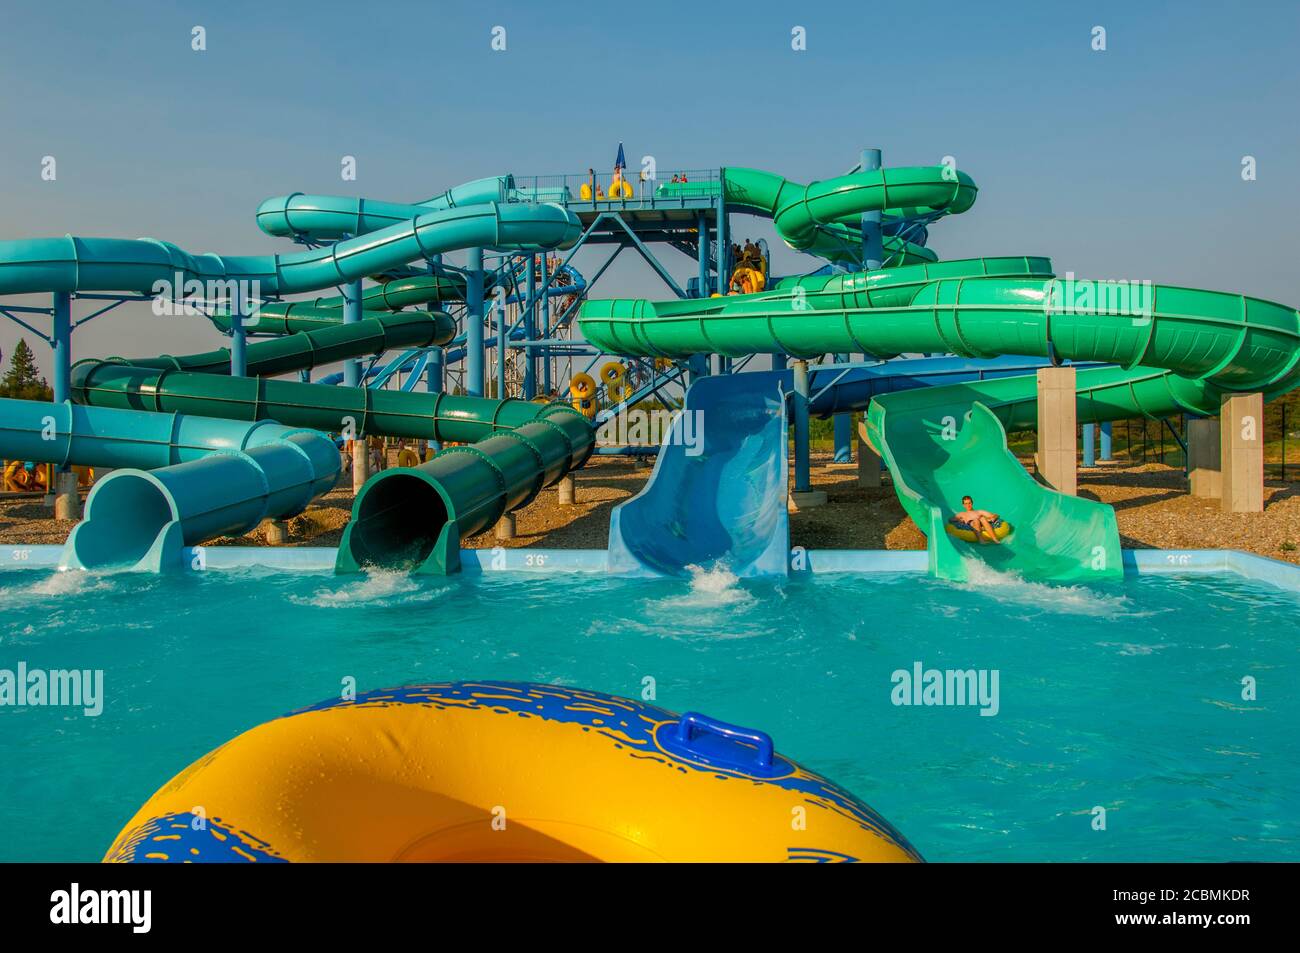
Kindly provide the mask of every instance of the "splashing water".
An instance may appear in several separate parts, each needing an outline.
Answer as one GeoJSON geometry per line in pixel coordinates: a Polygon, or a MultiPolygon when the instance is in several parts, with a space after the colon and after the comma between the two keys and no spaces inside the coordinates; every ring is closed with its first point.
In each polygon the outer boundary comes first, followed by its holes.
{"type": "Polygon", "coordinates": [[[1013,571],[1002,572],[979,559],[967,558],[964,562],[967,574],[966,582],[954,584],[964,590],[978,593],[1004,605],[1027,607],[1064,615],[1082,615],[1111,620],[1122,618],[1129,620],[1149,614],[1136,611],[1128,598],[1120,594],[1094,589],[1084,585],[1063,586],[1031,581],[1013,571]]]}
{"type": "Polygon", "coordinates": [[[740,579],[723,564],[717,564],[708,568],[692,565],[686,566],[690,574],[690,587],[687,593],[677,596],[668,597],[658,601],[657,607],[669,610],[696,609],[712,609],[728,607],[748,607],[756,601],[754,595],[740,585],[740,579]]]}
{"type": "Polygon", "coordinates": [[[309,596],[289,594],[289,601],[297,605],[321,608],[379,608],[435,601],[451,590],[449,586],[433,587],[408,574],[398,571],[374,570],[339,586],[319,589],[309,596]]]}

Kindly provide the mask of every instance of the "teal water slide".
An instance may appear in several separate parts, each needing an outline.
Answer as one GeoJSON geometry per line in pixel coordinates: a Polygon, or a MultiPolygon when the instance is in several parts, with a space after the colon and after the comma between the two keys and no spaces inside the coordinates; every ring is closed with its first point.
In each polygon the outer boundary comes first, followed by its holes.
{"type": "Polygon", "coordinates": [[[0,442],[7,457],[57,465],[77,464],[117,468],[98,482],[87,506],[86,518],[74,528],[60,565],[64,568],[97,568],[108,565],[157,571],[177,565],[181,547],[218,536],[243,534],[265,519],[295,514],[335,485],[340,457],[331,440],[320,433],[264,421],[251,425],[176,414],[157,414],[8,399],[0,401],[0,442]]]}
{"type": "MultiPolygon", "coordinates": [[[[247,528],[247,519],[291,516],[334,485],[340,462],[331,442],[321,434],[302,440],[295,427],[337,429],[345,416],[354,420],[360,433],[374,433],[390,408],[392,420],[411,416],[411,403],[376,408],[375,394],[364,389],[328,388],[334,399],[320,402],[320,390],[300,391],[278,405],[261,401],[266,389],[295,382],[222,376],[214,363],[224,351],[184,358],[146,359],[143,366],[118,359],[80,364],[74,374],[74,394],[84,403],[119,401],[117,413],[87,419],[90,409],[50,404],[47,410],[56,421],[67,415],[66,439],[38,451],[27,438],[30,410],[8,400],[0,404],[0,454],[63,464],[122,467],[96,485],[87,503],[87,517],[68,544],[65,565],[129,565],[155,569],[178,561],[180,545],[247,528]],[[209,420],[189,423],[189,430],[224,434],[208,443],[186,444],[185,460],[159,456],[155,437],[134,438],[153,427],[149,419],[181,421],[196,410],[209,420]],[[268,422],[270,411],[297,418],[283,427],[268,422]],[[169,401],[187,406],[181,418],[165,406],[169,401]],[[127,436],[110,442],[85,438],[117,436],[127,436]],[[298,464],[305,458],[313,469],[309,475],[298,464]]],[[[464,204],[454,190],[418,206],[405,206],[407,218],[353,218],[352,227],[374,229],[325,247],[281,255],[245,256],[192,255],[162,240],[63,237],[0,242],[0,294],[104,292],[156,294],[165,286],[181,301],[188,282],[256,281],[260,296],[311,292],[469,246],[536,252],[572,244],[581,232],[577,218],[558,205],[490,201],[464,204]]],[[[404,343],[438,343],[455,332],[448,316],[440,312],[403,312],[260,344],[249,373],[277,373],[404,343]]],[[[415,433],[468,434],[483,440],[513,417],[524,423],[538,413],[507,410],[499,400],[458,407],[454,401],[429,407],[436,422],[408,426],[415,433]]],[[[282,207],[280,220],[316,240],[339,224],[337,207],[306,223],[287,217],[282,207]]],[[[326,205],[322,197],[295,196],[287,206],[326,205]]],[[[337,204],[364,208],[364,200],[344,199],[337,204]]]]}
{"type": "MultiPolygon", "coordinates": [[[[1294,308],[1248,296],[1159,285],[1056,279],[1046,258],[1003,258],[928,263],[846,275],[797,279],[758,295],[656,303],[638,299],[589,301],[580,308],[579,325],[585,339],[609,353],[680,358],[705,351],[737,356],[764,351],[811,359],[827,353],[864,352],[882,359],[909,352],[948,353],[974,358],[1018,355],[1119,365],[1078,372],[1079,418],[1087,423],[1147,414],[1158,418],[1181,412],[1215,414],[1225,393],[1262,391],[1268,399],[1300,385],[1300,317],[1294,308]]],[[[932,572],[945,578],[965,578],[967,558],[977,557],[1032,578],[1064,581],[1115,577],[1122,572],[1114,514],[1109,506],[1055,492],[1032,478],[1007,449],[1005,431],[1036,426],[1036,379],[1031,376],[888,394],[871,399],[867,415],[868,434],[891,471],[899,500],[927,537],[932,572]],[[1016,529],[1002,546],[968,546],[943,529],[964,493],[1003,515],[1016,529]]]]}

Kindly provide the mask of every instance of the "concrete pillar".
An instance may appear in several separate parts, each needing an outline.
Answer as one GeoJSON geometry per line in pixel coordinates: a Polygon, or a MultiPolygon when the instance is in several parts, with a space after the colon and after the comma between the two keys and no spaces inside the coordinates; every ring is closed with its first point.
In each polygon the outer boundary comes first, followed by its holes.
{"type": "Polygon", "coordinates": [[[78,482],[76,473],[71,471],[55,472],[54,479],[54,496],[53,503],[55,520],[78,520],[81,516],[81,503],[78,490],[78,482]]]}
{"type": "Polygon", "coordinates": [[[352,468],[352,484],[354,496],[369,479],[369,448],[364,438],[359,438],[353,441],[352,468]]]}
{"type": "Polygon", "coordinates": [[[1225,395],[1221,405],[1221,442],[1222,505],[1225,512],[1263,512],[1264,452],[1264,405],[1262,393],[1225,395]]]}
{"type": "Polygon", "coordinates": [[[866,428],[865,423],[860,423],[857,432],[858,482],[861,488],[879,488],[881,484],[881,458],[866,440],[866,428]]]}
{"type": "Polygon", "coordinates": [[[496,524],[495,529],[495,537],[499,540],[510,540],[515,538],[516,534],[516,517],[514,512],[506,512],[500,518],[496,524]]]}
{"type": "Polygon", "coordinates": [[[559,501],[560,505],[574,505],[576,502],[576,480],[574,475],[570,473],[563,477],[557,485],[559,501]]]}
{"type": "Polygon", "coordinates": [[[265,540],[268,545],[277,546],[288,544],[289,539],[289,531],[287,522],[279,519],[269,519],[264,522],[265,530],[265,540]]]}
{"type": "Polygon", "coordinates": [[[1077,495],[1076,394],[1076,370],[1072,367],[1048,367],[1037,370],[1037,429],[1038,449],[1036,460],[1039,473],[1048,484],[1059,492],[1069,495],[1077,495]]]}
{"type": "Polygon", "coordinates": [[[1222,458],[1220,444],[1220,421],[1212,418],[1189,419],[1187,429],[1189,485],[1191,496],[1210,499],[1222,498],[1222,458]]]}

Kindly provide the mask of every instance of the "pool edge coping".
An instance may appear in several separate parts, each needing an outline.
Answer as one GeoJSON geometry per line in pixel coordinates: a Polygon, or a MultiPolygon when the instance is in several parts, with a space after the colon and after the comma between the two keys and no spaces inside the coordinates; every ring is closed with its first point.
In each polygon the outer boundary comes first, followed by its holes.
{"type": "MultiPolygon", "coordinates": [[[[1141,575],[1211,574],[1229,572],[1251,580],[1265,582],[1286,590],[1300,591],[1300,566],[1263,556],[1232,549],[1190,550],[1124,549],[1121,553],[1126,574],[1141,575]]],[[[576,573],[607,573],[608,553],[603,549],[494,548],[490,549],[461,549],[462,570],[470,576],[489,572],[576,573]]],[[[237,547],[217,546],[186,548],[182,565],[193,570],[226,570],[257,567],[272,570],[310,572],[333,571],[336,552],[335,547],[237,547]]],[[[804,550],[799,553],[806,567],[795,575],[863,574],[882,573],[924,574],[929,561],[925,550],[804,550]]],[[[0,569],[56,569],[64,547],[57,545],[10,545],[0,550],[0,569]]]]}

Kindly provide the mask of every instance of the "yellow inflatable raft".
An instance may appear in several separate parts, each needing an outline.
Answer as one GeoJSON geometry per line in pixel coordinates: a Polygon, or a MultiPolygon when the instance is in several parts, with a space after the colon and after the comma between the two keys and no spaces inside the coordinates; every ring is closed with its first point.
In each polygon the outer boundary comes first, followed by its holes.
{"type": "Polygon", "coordinates": [[[648,704],[595,692],[531,683],[462,682],[401,687],[317,705],[255,727],[198,760],[157,792],[129,822],[106,854],[109,862],[465,861],[918,861],[920,856],[894,828],[851,793],[774,752],[769,736],[691,713],[680,716],[648,704]]]}
{"type": "MultiPolygon", "coordinates": [[[[979,541],[976,534],[973,530],[958,527],[950,521],[945,526],[950,535],[971,543],[975,543],[979,541]]],[[[1010,524],[999,519],[993,523],[994,532],[999,540],[1004,539],[1013,531],[1010,524]]]]}

